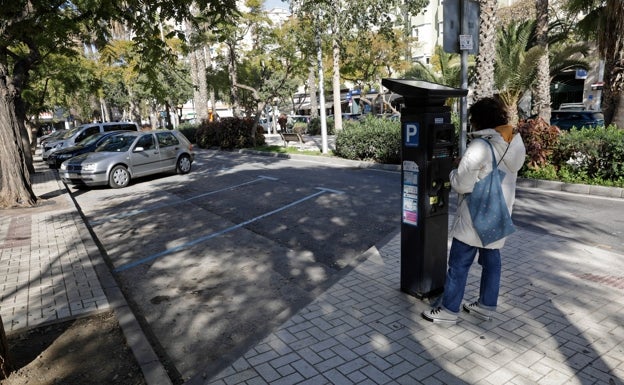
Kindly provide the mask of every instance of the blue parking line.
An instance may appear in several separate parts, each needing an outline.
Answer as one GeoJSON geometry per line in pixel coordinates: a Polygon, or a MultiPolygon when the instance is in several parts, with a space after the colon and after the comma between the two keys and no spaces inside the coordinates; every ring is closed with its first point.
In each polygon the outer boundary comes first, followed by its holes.
{"type": "Polygon", "coordinates": [[[134,210],[109,216],[99,220],[89,221],[92,226],[107,222],[111,220],[127,218],[132,216],[151,211],[187,202],[192,200],[211,195],[221,192],[231,190],[243,186],[265,180],[270,180],[274,181],[279,179],[266,176],[258,176],[256,179],[236,185],[217,190],[204,193],[172,203],[164,203],[151,206],[147,208],[134,210]]]}
{"type": "Polygon", "coordinates": [[[292,207],[308,200],[316,197],[325,193],[343,194],[342,191],[335,190],[319,187],[316,188],[320,191],[290,203],[284,206],[238,224],[212,234],[205,236],[184,244],[175,247],[128,264],[119,267],[114,269],[113,272],[121,272],[156,259],[182,250],[211,239],[240,228],[244,226],[277,213],[292,207]]]}

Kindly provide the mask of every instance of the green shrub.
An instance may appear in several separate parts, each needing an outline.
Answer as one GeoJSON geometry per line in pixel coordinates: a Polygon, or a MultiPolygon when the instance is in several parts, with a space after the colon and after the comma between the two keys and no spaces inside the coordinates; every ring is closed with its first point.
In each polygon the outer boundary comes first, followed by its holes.
{"type": "MultiPolygon", "coordinates": [[[[308,125],[307,130],[308,135],[321,135],[321,119],[318,117],[316,117],[311,119],[308,125]]],[[[333,119],[329,118],[330,119],[326,119],[327,125],[327,135],[335,135],[335,130],[334,123],[333,119]]]]}
{"type": "Polygon", "coordinates": [[[336,134],[335,154],[346,159],[372,161],[380,163],[393,164],[399,164],[401,159],[401,141],[400,122],[386,119],[382,119],[371,116],[367,116],[362,122],[347,120],[343,121],[343,130],[336,134]]]}
{"type": "Polygon", "coordinates": [[[256,131],[255,142],[253,144],[252,131],[254,124],[254,120],[249,118],[224,118],[219,121],[213,122],[205,122],[201,124],[196,133],[196,144],[202,148],[206,148],[217,147],[221,149],[228,150],[239,148],[245,148],[263,145],[266,143],[262,129],[256,131]]]}
{"type": "Polygon", "coordinates": [[[188,139],[193,143],[196,143],[196,133],[200,126],[200,124],[196,123],[184,123],[179,125],[177,129],[188,139]]]}
{"type": "Polygon", "coordinates": [[[560,131],[555,141],[553,137],[554,127],[549,128],[539,124],[537,128],[527,125],[521,130],[527,151],[528,162],[519,174],[526,178],[557,180],[569,183],[579,183],[597,185],[624,187],[624,130],[620,130],[615,126],[592,128],[573,129],[569,131],[560,131]]]}
{"type": "Polygon", "coordinates": [[[561,135],[558,144],[553,152],[551,159],[553,164],[559,169],[560,175],[570,175],[588,180],[615,181],[624,179],[624,131],[612,125],[608,127],[574,129],[561,135]]]}

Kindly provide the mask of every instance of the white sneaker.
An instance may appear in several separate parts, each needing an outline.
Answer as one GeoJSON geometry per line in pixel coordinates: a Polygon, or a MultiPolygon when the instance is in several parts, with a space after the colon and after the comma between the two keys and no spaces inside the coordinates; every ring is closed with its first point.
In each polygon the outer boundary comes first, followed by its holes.
{"type": "Polygon", "coordinates": [[[427,320],[436,323],[456,324],[458,315],[447,310],[442,307],[438,306],[426,311],[422,312],[422,317],[427,320]]]}
{"type": "Polygon", "coordinates": [[[463,310],[470,314],[471,314],[483,320],[488,321],[492,320],[492,311],[484,308],[480,307],[478,301],[471,303],[463,303],[463,310]]]}

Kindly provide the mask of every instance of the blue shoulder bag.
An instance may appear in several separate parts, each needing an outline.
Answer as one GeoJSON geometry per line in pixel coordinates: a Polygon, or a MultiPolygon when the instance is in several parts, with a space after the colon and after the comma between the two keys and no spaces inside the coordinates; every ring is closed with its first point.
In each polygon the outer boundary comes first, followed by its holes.
{"type": "Polygon", "coordinates": [[[476,183],[472,192],[466,195],[467,202],[473,225],[477,232],[484,246],[501,239],[509,235],[515,231],[513,223],[503,195],[501,183],[505,176],[505,172],[498,169],[493,148],[489,141],[482,138],[478,138],[485,141],[490,148],[492,156],[492,172],[476,183]]]}

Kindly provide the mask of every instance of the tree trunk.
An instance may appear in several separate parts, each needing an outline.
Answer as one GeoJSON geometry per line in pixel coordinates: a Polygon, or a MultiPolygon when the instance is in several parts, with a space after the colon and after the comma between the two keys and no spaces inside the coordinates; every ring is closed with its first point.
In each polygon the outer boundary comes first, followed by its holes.
{"type": "Polygon", "coordinates": [[[550,124],[551,107],[550,90],[550,69],[548,49],[548,0],[536,0],[536,15],[537,19],[536,28],[536,38],[538,46],[544,47],[544,54],[539,58],[537,69],[537,76],[535,90],[535,99],[534,107],[536,114],[550,124]]]}
{"type": "Polygon", "coordinates": [[[236,44],[232,41],[228,46],[229,50],[229,54],[228,69],[230,77],[231,84],[230,95],[230,103],[232,107],[234,117],[240,117],[240,110],[238,98],[237,82],[237,67],[236,48],[236,44]]]}
{"type": "Polygon", "coordinates": [[[605,74],[602,107],[606,124],[615,124],[620,128],[624,128],[624,101],[622,95],[624,91],[624,23],[622,20],[624,17],[624,3],[620,0],[608,0],[605,10],[605,22],[604,29],[600,37],[600,50],[605,60],[605,74]]]}
{"type": "Polygon", "coordinates": [[[317,80],[315,75],[316,71],[316,58],[312,55],[310,55],[310,63],[308,79],[310,100],[310,117],[315,118],[319,116],[319,107],[318,103],[319,99],[319,95],[317,95],[317,80]]]}
{"type": "Polygon", "coordinates": [[[336,131],[340,131],[343,127],[342,122],[341,92],[340,81],[340,50],[338,42],[334,37],[332,45],[333,68],[332,83],[333,95],[334,117],[334,126],[336,131]]]}
{"type": "Polygon", "coordinates": [[[17,117],[15,98],[20,96],[18,92],[9,81],[8,72],[6,66],[0,65],[0,144],[0,163],[1,167],[0,172],[0,207],[4,208],[11,207],[26,207],[35,205],[37,200],[31,186],[28,160],[31,155],[24,122],[17,117]]]}
{"type": "Polygon", "coordinates": [[[0,380],[7,378],[14,369],[6,336],[1,316],[0,317],[0,380]]]}
{"type": "Polygon", "coordinates": [[[479,51],[475,63],[475,70],[476,80],[473,95],[473,100],[478,100],[485,97],[491,97],[494,93],[495,84],[494,79],[494,66],[496,54],[496,29],[497,25],[496,18],[496,10],[498,5],[496,0],[480,0],[479,51]]]}
{"type": "Polygon", "coordinates": [[[342,114],[340,84],[340,48],[339,41],[341,34],[340,23],[339,18],[341,17],[342,9],[341,2],[340,0],[336,0],[333,5],[334,9],[332,32],[332,82],[333,104],[334,127],[337,132],[343,129],[342,120],[342,114]]]}

